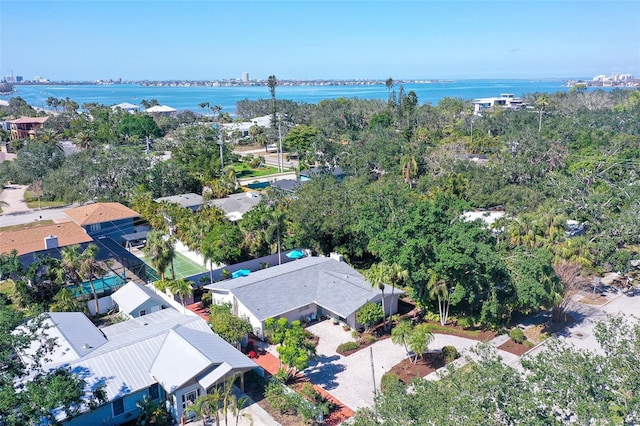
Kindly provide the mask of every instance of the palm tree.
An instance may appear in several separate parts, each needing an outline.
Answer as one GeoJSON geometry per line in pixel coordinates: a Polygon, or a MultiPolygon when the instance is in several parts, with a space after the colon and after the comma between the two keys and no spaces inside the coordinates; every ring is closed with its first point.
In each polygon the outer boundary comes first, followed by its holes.
{"type": "Polygon", "coordinates": [[[96,261],[96,256],[98,252],[98,248],[95,244],[91,244],[81,253],[80,258],[79,271],[82,277],[88,280],[94,297],[95,307],[95,314],[99,316],[99,299],[93,281],[93,277],[103,277],[106,272],[105,268],[100,263],[96,261]]]}
{"type": "Polygon", "coordinates": [[[268,76],[267,85],[271,94],[272,104],[272,111],[271,128],[271,132],[273,141],[277,141],[277,132],[276,128],[277,120],[276,97],[276,88],[278,84],[278,81],[275,75],[268,76]]]}
{"type": "Polygon", "coordinates": [[[408,342],[413,330],[412,324],[410,320],[404,319],[399,322],[396,327],[392,330],[391,335],[392,342],[395,344],[402,344],[405,348],[408,356],[409,354],[408,342]]]}
{"type": "Polygon", "coordinates": [[[450,305],[450,294],[448,286],[442,276],[432,269],[428,269],[429,279],[427,286],[429,290],[429,294],[432,299],[437,299],[441,326],[442,325],[446,325],[448,317],[450,305]]]}
{"type": "Polygon", "coordinates": [[[383,327],[386,331],[386,318],[385,297],[384,293],[385,287],[385,282],[388,277],[387,267],[383,262],[372,265],[370,269],[364,272],[364,276],[370,283],[372,287],[376,287],[381,290],[382,297],[383,319],[383,327]]]}
{"type": "Polygon", "coordinates": [[[246,418],[251,426],[253,425],[253,419],[251,415],[247,413],[241,413],[244,408],[248,405],[251,400],[247,395],[238,398],[234,395],[232,395],[231,400],[231,407],[232,413],[236,420],[235,425],[238,426],[239,421],[240,417],[246,418]]]}
{"type": "Polygon", "coordinates": [[[402,164],[402,174],[404,179],[406,183],[408,183],[409,187],[412,188],[412,184],[418,169],[416,160],[414,156],[410,156],[403,159],[402,164]]]}
{"type": "Polygon", "coordinates": [[[54,303],[49,307],[50,311],[55,312],[86,312],[86,305],[75,297],[72,291],[68,288],[63,288],[53,297],[54,303]]]}
{"type": "MultiPolygon", "coordinates": [[[[165,271],[168,266],[171,265],[175,256],[175,250],[172,242],[170,238],[165,238],[165,235],[160,231],[150,231],[147,236],[147,242],[144,250],[145,256],[149,257],[153,266],[160,276],[162,281],[165,281],[165,271]]],[[[172,269],[172,273],[174,273],[173,268],[172,269]]]]}
{"type": "Polygon", "coordinates": [[[547,94],[542,94],[542,95],[538,97],[535,103],[539,106],[539,127],[538,132],[540,133],[541,131],[543,110],[550,104],[550,100],[547,94]]]}
{"type": "Polygon", "coordinates": [[[76,244],[71,246],[64,247],[61,252],[61,258],[59,274],[67,277],[75,284],[79,287],[84,279],[88,279],[91,287],[95,302],[96,314],[99,312],[99,305],[97,293],[93,281],[94,276],[104,275],[104,269],[95,259],[99,248],[94,244],[89,244],[84,251],[80,253],[80,245],[76,244]]]}
{"type": "MultiPolygon", "coordinates": [[[[391,293],[391,301],[393,301],[394,291],[397,284],[406,280],[409,278],[409,272],[397,263],[393,263],[387,267],[387,277],[388,281],[392,288],[391,293]]],[[[393,326],[392,325],[391,316],[389,318],[389,327],[393,326]]]]}
{"type": "Polygon", "coordinates": [[[391,91],[394,85],[394,82],[392,78],[390,76],[385,82],[385,86],[387,87],[388,93],[388,102],[390,106],[392,104],[392,100],[391,91]]]}
{"type": "Polygon", "coordinates": [[[191,281],[189,281],[183,278],[178,279],[170,281],[167,286],[172,293],[179,297],[181,302],[183,306],[183,312],[186,308],[185,299],[193,294],[193,289],[191,281]]]}
{"type": "Polygon", "coordinates": [[[205,110],[210,107],[210,103],[208,102],[202,102],[198,104],[200,105],[199,106],[203,111],[203,115],[205,114],[205,110]]]}
{"type": "Polygon", "coordinates": [[[428,324],[423,323],[416,326],[409,337],[408,341],[408,345],[412,352],[414,352],[415,356],[413,363],[416,363],[418,359],[422,357],[424,353],[428,350],[428,346],[434,339],[434,335],[430,330],[428,324]]]}
{"type": "Polygon", "coordinates": [[[216,424],[218,426],[220,422],[218,409],[221,398],[221,394],[219,388],[216,387],[212,393],[199,396],[192,405],[190,405],[184,410],[186,414],[193,413],[197,416],[195,417],[203,420],[202,424],[205,425],[207,421],[212,414],[215,416],[216,424]]]}

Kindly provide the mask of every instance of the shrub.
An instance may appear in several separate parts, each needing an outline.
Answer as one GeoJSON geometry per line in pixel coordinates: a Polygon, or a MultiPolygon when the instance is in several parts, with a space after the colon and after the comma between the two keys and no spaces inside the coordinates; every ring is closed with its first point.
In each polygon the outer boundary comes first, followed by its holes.
{"type": "Polygon", "coordinates": [[[526,338],[523,331],[519,328],[516,327],[510,331],[509,336],[513,342],[520,344],[523,343],[526,338]]]}
{"type": "Polygon", "coordinates": [[[471,317],[462,317],[458,319],[457,324],[458,325],[463,328],[471,328],[475,326],[475,320],[471,317]]]}
{"type": "Polygon", "coordinates": [[[290,399],[283,385],[275,381],[271,381],[267,386],[265,392],[265,397],[272,408],[282,414],[286,413],[290,413],[295,414],[295,409],[296,408],[292,407],[290,399]]]}
{"type": "Polygon", "coordinates": [[[208,291],[202,295],[201,300],[201,306],[204,308],[208,308],[212,303],[212,293],[208,291]]]}
{"type": "Polygon", "coordinates": [[[438,313],[434,313],[427,311],[424,316],[424,319],[428,321],[432,321],[436,322],[440,321],[440,317],[438,313]]]}
{"type": "Polygon", "coordinates": [[[362,344],[369,344],[373,343],[378,340],[377,339],[374,335],[368,334],[364,334],[361,336],[361,340],[362,344]]]}
{"type": "Polygon", "coordinates": [[[400,379],[398,375],[392,372],[387,372],[382,375],[380,386],[383,393],[388,390],[394,389],[395,387],[403,385],[400,379]]]}
{"type": "Polygon", "coordinates": [[[356,342],[349,341],[341,344],[337,347],[337,352],[346,352],[358,349],[360,345],[356,342]]]}
{"type": "Polygon", "coordinates": [[[447,362],[449,362],[459,358],[459,354],[455,346],[444,346],[442,349],[442,354],[447,362]]]}

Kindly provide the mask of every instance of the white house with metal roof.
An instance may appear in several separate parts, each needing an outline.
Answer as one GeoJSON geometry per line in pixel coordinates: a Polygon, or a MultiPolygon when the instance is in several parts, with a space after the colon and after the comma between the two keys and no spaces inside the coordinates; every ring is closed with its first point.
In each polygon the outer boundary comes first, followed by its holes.
{"type": "MultiPolygon", "coordinates": [[[[210,284],[204,287],[211,290],[213,303],[231,303],[234,314],[249,321],[252,325],[257,336],[263,336],[264,321],[269,318],[285,317],[289,320],[303,320],[325,316],[334,318],[355,329],[360,327],[355,318],[357,310],[368,302],[381,303],[382,295],[378,287],[374,287],[358,272],[343,261],[327,257],[307,257],[284,264],[253,272],[246,276],[210,284]]],[[[385,293],[385,309],[387,315],[396,313],[398,305],[398,297],[404,293],[397,288],[391,296],[391,287],[387,286],[385,293]]]]}
{"type": "MultiPolygon", "coordinates": [[[[46,370],[64,367],[81,376],[87,383],[88,391],[98,385],[104,385],[107,402],[93,410],[84,412],[64,424],[73,426],[88,425],[119,425],[136,418],[138,411],[136,403],[146,396],[154,400],[163,401],[177,422],[183,415],[183,410],[199,396],[209,392],[235,374],[239,374],[240,387],[243,387],[243,373],[258,367],[255,363],[214,333],[204,320],[196,316],[185,316],[172,309],[165,309],[100,329],[96,328],[82,313],[48,313],[48,327],[42,332],[56,339],[57,347],[43,367],[46,370]]],[[[35,347],[21,355],[26,362],[35,351],[35,347]]]]}
{"type": "Polygon", "coordinates": [[[156,294],[154,290],[148,287],[130,281],[117,290],[110,296],[121,314],[128,318],[133,318],[146,315],[169,307],[162,297],[156,294]]]}

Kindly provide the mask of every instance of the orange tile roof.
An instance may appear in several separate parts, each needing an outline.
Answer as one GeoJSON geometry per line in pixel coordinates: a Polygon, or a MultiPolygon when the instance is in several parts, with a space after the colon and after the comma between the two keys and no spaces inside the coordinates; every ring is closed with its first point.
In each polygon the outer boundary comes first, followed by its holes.
{"type": "Polygon", "coordinates": [[[30,253],[45,249],[44,238],[51,235],[58,236],[58,245],[60,247],[92,241],[92,239],[83,228],[73,222],[64,222],[51,225],[45,225],[21,230],[9,231],[0,231],[0,252],[9,253],[12,249],[16,249],[19,255],[30,253]]]}
{"type": "Polygon", "coordinates": [[[47,121],[49,117],[48,116],[42,117],[27,117],[23,116],[17,119],[11,120],[10,119],[9,123],[16,124],[41,124],[47,121]]]}
{"type": "Polygon", "coordinates": [[[119,203],[111,202],[105,203],[95,203],[82,206],[65,210],[65,214],[74,220],[78,225],[87,225],[129,218],[139,217],[140,215],[133,210],[119,203]]]}

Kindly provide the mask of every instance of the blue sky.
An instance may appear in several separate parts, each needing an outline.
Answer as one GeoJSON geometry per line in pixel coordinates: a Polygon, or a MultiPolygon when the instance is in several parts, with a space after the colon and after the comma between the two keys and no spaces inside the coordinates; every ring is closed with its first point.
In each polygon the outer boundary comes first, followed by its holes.
{"type": "Polygon", "coordinates": [[[238,78],[247,71],[251,78],[262,79],[273,73],[280,79],[358,78],[431,79],[591,77],[598,74],[629,73],[640,76],[640,2],[633,0],[622,1],[528,0],[492,1],[485,0],[413,1],[232,1],[147,0],[142,1],[88,0],[64,1],[0,0],[0,73],[21,75],[28,79],[41,76],[54,80],[139,79],[208,79],[238,78]]]}

